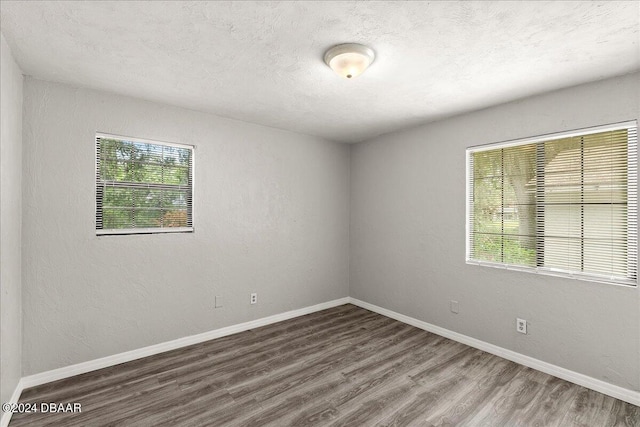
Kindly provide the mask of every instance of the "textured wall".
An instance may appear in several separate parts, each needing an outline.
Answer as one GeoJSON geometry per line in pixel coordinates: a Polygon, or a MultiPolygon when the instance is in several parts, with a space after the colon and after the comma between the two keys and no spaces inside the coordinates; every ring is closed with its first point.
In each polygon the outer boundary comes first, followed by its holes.
{"type": "Polygon", "coordinates": [[[350,295],[356,298],[633,390],[640,390],[640,300],[638,288],[572,280],[465,264],[465,149],[470,146],[634,119],[640,116],[639,73],[562,90],[385,136],[353,146],[351,157],[351,249],[350,295]],[[529,320],[529,335],[522,335],[515,332],[515,317],[529,320]],[[449,311],[449,300],[459,300],[460,313],[456,315],[449,311]]]}
{"type": "Polygon", "coordinates": [[[21,71],[13,60],[12,54],[3,36],[0,35],[0,207],[0,402],[8,402],[21,376],[21,345],[22,341],[21,296],[21,223],[22,191],[22,103],[23,79],[21,71]]]}
{"type": "Polygon", "coordinates": [[[349,147],[316,138],[221,118],[203,113],[27,78],[24,90],[24,263],[30,267],[25,270],[23,286],[24,322],[24,375],[28,375],[347,296],[348,292],[348,211],[349,147]],[[95,131],[196,145],[194,217],[195,233],[95,237],[94,140],[95,131]],[[249,292],[259,292],[259,304],[249,306],[249,292]],[[214,295],[222,295],[225,307],[214,309],[214,295]]]}

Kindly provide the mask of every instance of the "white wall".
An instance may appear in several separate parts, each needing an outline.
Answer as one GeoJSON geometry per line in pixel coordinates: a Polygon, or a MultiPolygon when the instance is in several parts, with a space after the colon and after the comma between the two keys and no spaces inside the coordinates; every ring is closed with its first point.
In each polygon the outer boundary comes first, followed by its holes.
{"type": "Polygon", "coordinates": [[[8,402],[21,376],[21,356],[22,334],[21,303],[21,231],[22,187],[22,125],[23,79],[21,71],[16,64],[3,35],[0,35],[0,402],[8,402]]]}
{"type": "Polygon", "coordinates": [[[23,280],[24,336],[23,375],[28,375],[348,296],[349,147],[316,138],[110,94],[26,78],[24,90],[24,202],[23,260],[26,267],[23,280]],[[196,145],[195,160],[194,234],[178,234],[95,237],[94,135],[95,131],[196,145]],[[225,307],[214,309],[214,295],[222,295],[225,307]],[[249,305],[249,292],[259,292],[258,305],[249,305]]]}
{"type": "Polygon", "coordinates": [[[353,146],[351,156],[351,239],[350,296],[511,350],[633,390],[640,390],[640,300],[638,288],[626,287],[552,277],[465,264],[465,148],[472,146],[640,118],[640,74],[637,73],[538,96],[384,136],[353,146]],[[529,335],[522,335],[515,332],[515,317],[529,320],[529,335]],[[456,315],[449,311],[449,300],[459,300],[460,313],[456,315]]]}

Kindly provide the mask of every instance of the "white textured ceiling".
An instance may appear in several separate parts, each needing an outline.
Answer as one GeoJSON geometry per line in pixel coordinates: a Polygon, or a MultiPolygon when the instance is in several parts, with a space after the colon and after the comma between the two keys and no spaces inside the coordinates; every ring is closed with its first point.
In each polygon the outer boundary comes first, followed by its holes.
{"type": "Polygon", "coordinates": [[[24,73],[42,79],[89,87],[214,113],[218,115],[319,136],[335,141],[356,142],[401,128],[551,90],[631,72],[640,68],[640,3],[636,1],[583,2],[579,1],[385,2],[273,2],[45,1],[0,1],[1,29],[24,73]],[[340,79],[321,60],[326,48],[349,41],[370,45],[378,56],[369,70],[355,80],[340,79]]]}

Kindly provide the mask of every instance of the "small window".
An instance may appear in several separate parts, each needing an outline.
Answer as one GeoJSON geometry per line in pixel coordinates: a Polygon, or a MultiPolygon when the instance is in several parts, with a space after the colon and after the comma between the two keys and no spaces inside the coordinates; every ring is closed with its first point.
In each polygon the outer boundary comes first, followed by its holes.
{"type": "Polygon", "coordinates": [[[498,144],[469,148],[467,152],[467,262],[615,283],[635,285],[637,280],[637,126],[636,121],[498,144]]]}
{"type": "Polygon", "coordinates": [[[151,141],[103,134],[96,134],[96,231],[97,235],[181,232],[192,232],[193,172],[193,147],[184,145],[151,141]]]}

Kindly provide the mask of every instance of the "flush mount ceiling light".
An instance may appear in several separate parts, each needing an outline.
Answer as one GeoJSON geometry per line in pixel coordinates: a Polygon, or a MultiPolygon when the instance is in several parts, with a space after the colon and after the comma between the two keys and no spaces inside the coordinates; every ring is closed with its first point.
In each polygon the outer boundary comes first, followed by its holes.
{"type": "Polygon", "coordinates": [[[324,54],[324,62],[338,74],[349,79],[356,77],[366,70],[369,65],[374,61],[375,55],[372,49],[364,45],[352,43],[338,45],[331,48],[324,54]]]}

